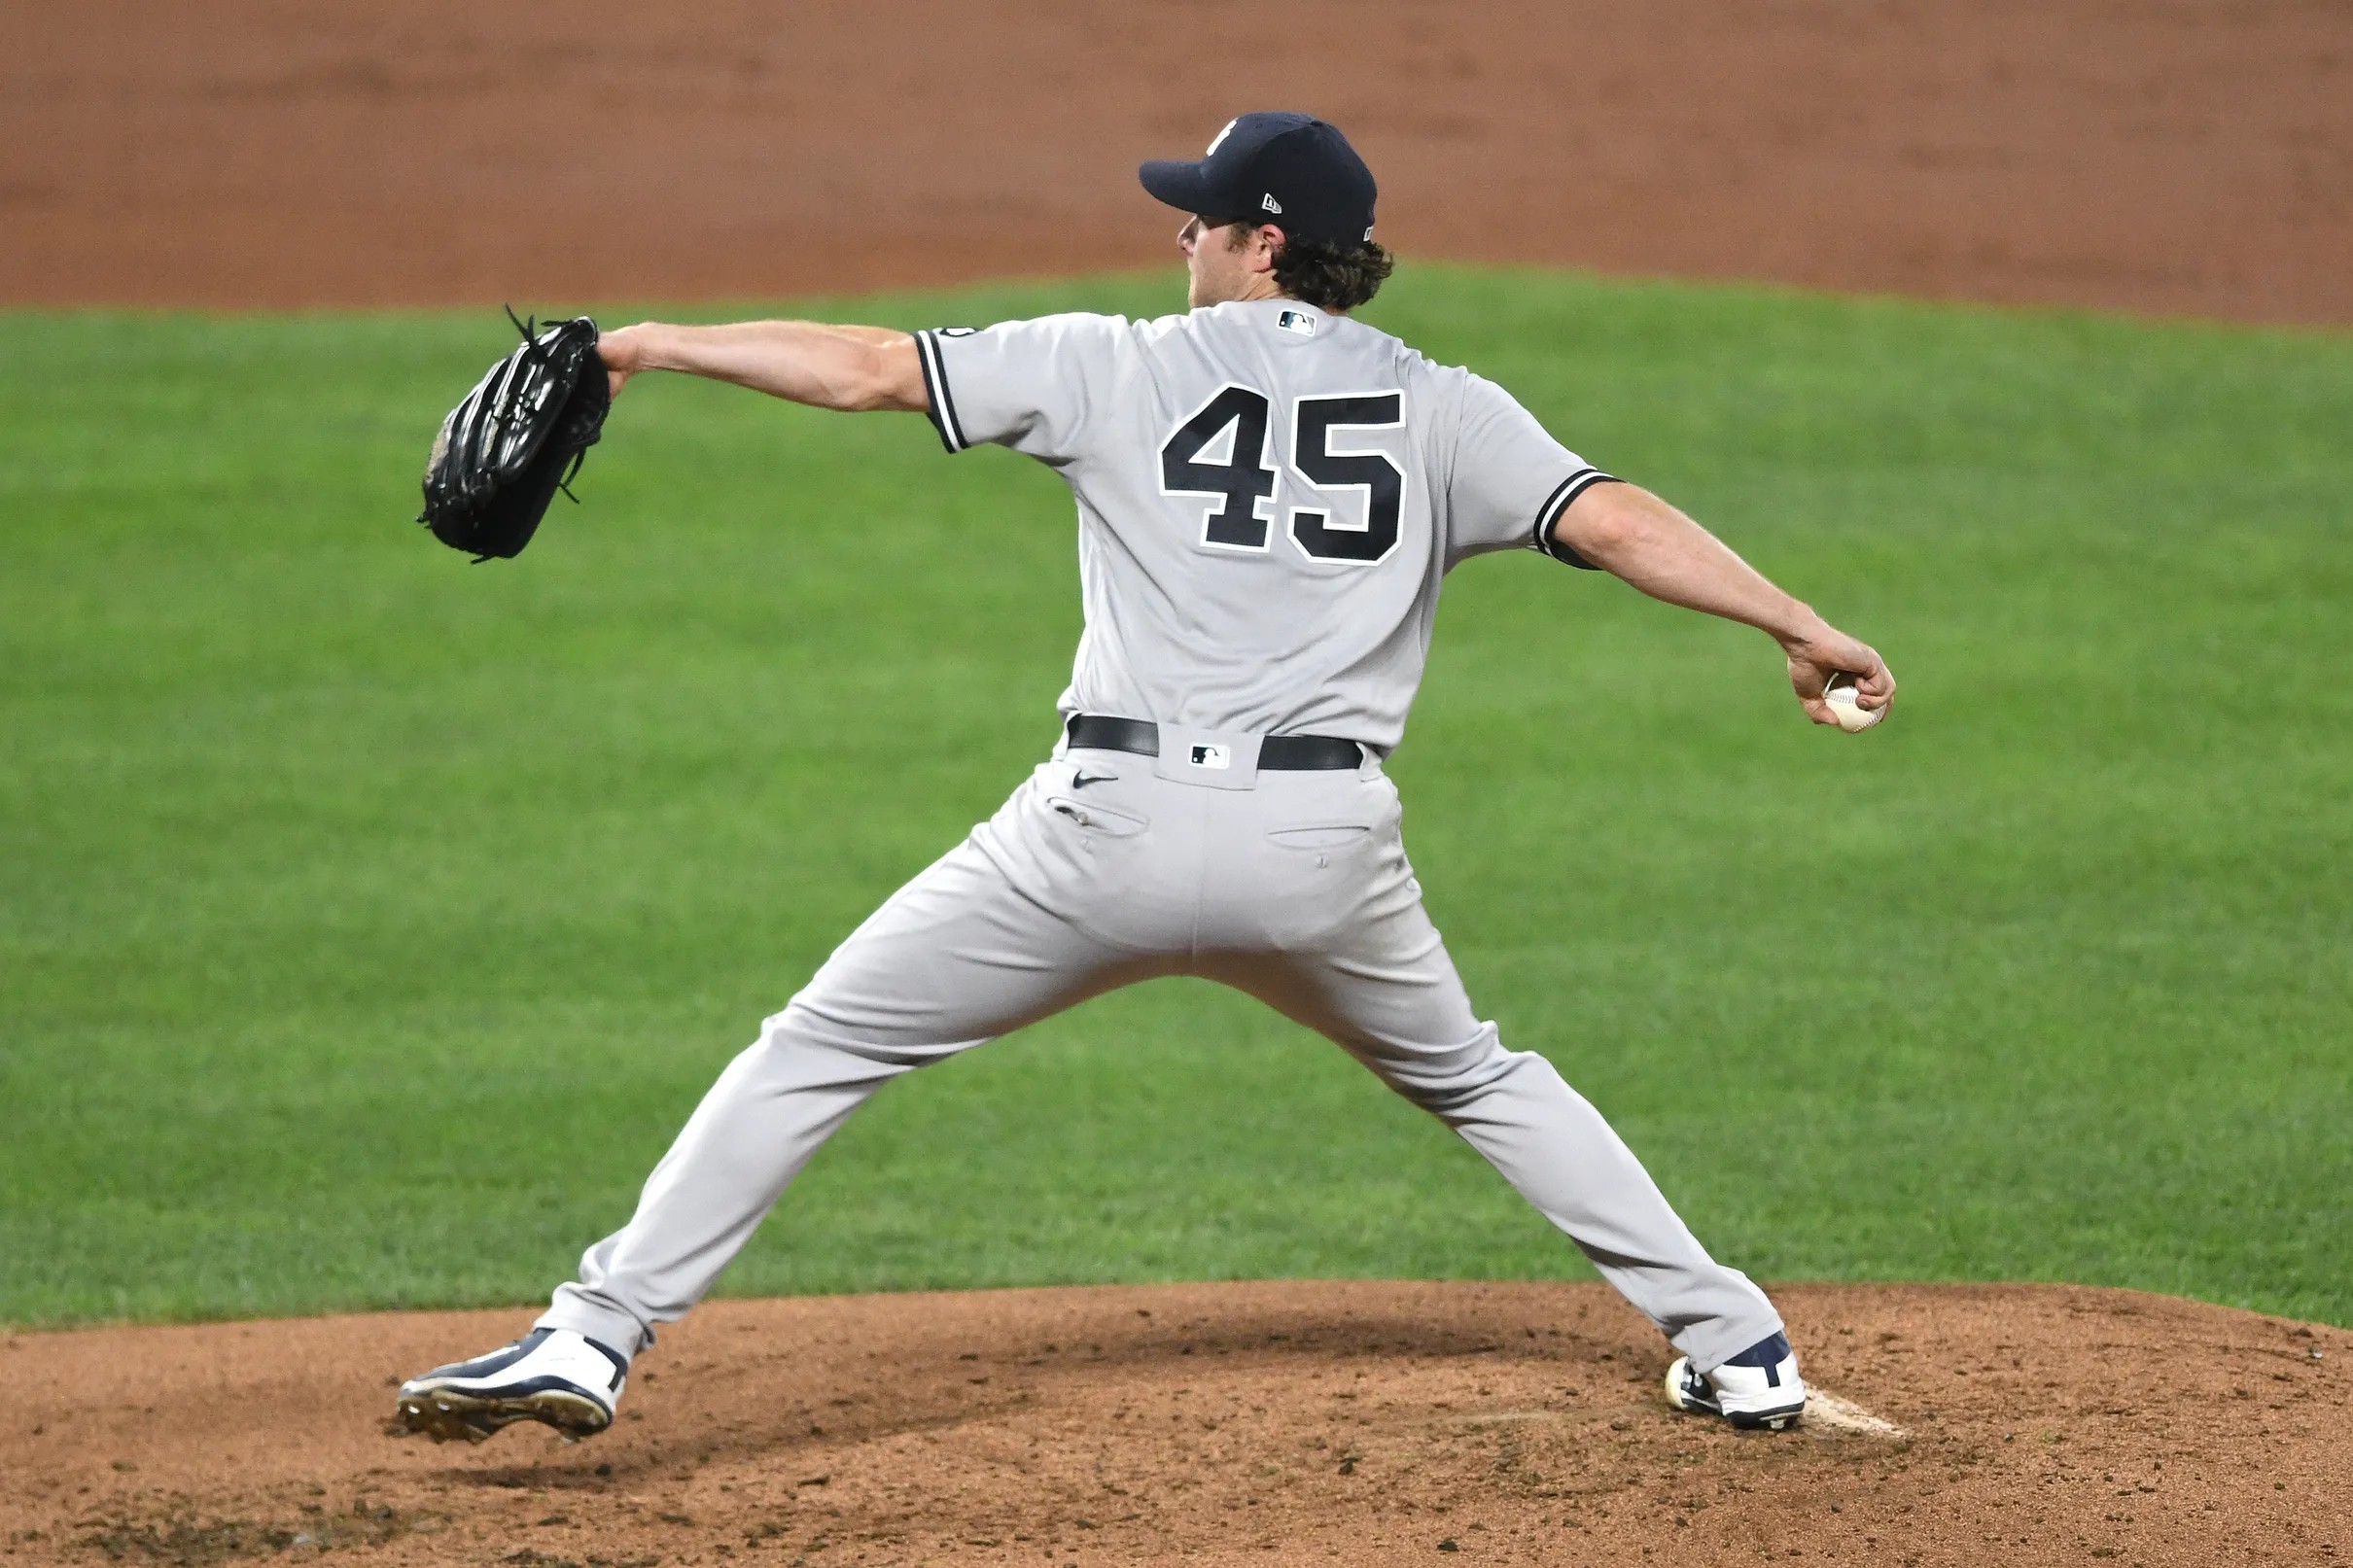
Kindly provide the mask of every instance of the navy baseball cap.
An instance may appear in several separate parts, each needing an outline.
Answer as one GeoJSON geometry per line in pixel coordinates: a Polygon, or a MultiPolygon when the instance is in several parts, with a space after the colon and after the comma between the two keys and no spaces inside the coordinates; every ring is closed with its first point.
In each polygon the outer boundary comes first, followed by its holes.
{"type": "Polygon", "coordinates": [[[1183,211],[1224,221],[1248,221],[1279,226],[1289,235],[1352,247],[1371,240],[1377,188],[1371,171],[1337,127],[1308,115],[1288,112],[1255,112],[1239,117],[1218,133],[1200,161],[1149,160],[1139,166],[1140,182],[1154,198],[1183,211]]]}

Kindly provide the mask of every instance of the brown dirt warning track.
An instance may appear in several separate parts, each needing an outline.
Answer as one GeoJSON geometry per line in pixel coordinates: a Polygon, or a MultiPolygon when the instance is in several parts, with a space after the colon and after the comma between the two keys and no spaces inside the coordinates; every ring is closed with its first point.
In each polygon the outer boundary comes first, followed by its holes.
{"type": "Polygon", "coordinates": [[[1824,1395],[1799,1432],[1752,1437],[1668,1411],[1656,1392],[1665,1358],[1651,1329],[1600,1285],[1282,1283],[984,1292],[711,1304],[648,1356],[615,1431],[576,1446],[524,1427],[474,1448],[385,1434],[399,1376],[518,1333],[527,1313],[442,1313],[32,1335],[1,1341],[0,1551],[21,1562],[508,1564],[530,1568],[654,1568],[654,1564],[1192,1563],[1740,1563],[2307,1565],[2353,1559],[2353,1494],[2347,1487],[2353,1334],[2144,1295],[2065,1287],[1790,1287],[1776,1293],[1824,1395]]]}
{"type": "Polygon", "coordinates": [[[1138,157],[1187,154],[1242,107],[1310,107],[1351,130],[1383,179],[1382,237],[1408,257],[1438,256],[2287,322],[2353,321],[2353,7],[2340,0],[1648,0],[1635,6],[1555,0],[1174,0],[1153,6],[1103,0],[701,0],[689,6],[450,0],[74,1],[0,6],[0,300],[269,306],[755,296],[1151,263],[1170,258],[1171,219],[1134,186],[1138,157]]]}
{"type": "MultiPolygon", "coordinates": [[[[1985,0],[1933,7],[1862,0],[1658,0],[1654,4],[995,0],[519,3],[76,0],[0,7],[0,303],[288,306],[759,296],[1146,264],[1167,259],[1173,220],[1133,186],[1136,159],[1190,151],[1241,107],[1307,106],[1346,126],[1383,176],[1383,237],[1401,253],[2281,322],[2353,324],[2353,6],[2338,0],[1985,0]]],[[[530,1428],[467,1450],[384,1434],[398,1377],[518,1333],[523,1311],[28,1334],[0,1342],[0,1562],[470,1564],[576,1568],[733,1563],[1511,1563],[2321,1564],[2353,1560],[2353,1334],[2169,1300],[2063,1287],[1790,1287],[1777,1292],[1824,1399],[1800,1434],[1747,1439],[1663,1409],[1657,1338],[1600,1286],[1289,1283],[916,1295],[712,1305],[651,1354],[616,1431],[576,1447],[530,1428]]]]}

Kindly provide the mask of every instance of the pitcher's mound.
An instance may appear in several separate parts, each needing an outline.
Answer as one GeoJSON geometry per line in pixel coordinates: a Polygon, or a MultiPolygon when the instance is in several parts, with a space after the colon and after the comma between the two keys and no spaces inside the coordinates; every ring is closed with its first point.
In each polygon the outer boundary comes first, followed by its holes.
{"type": "Polygon", "coordinates": [[[0,1351],[0,1555],[31,1562],[222,1563],[263,1560],[651,1568],[658,1563],[1287,1562],[1754,1563],[1763,1558],[1924,1565],[2353,1563],[2353,1334],[2145,1295],[2057,1287],[1795,1287],[1777,1293],[1820,1398],[1799,1433],[1751,1437],[1666,1410],[1658,1389],[1668,1352],[1647,1326],[1600,1286],[1337,1282],[1042,1290],[712,1304],[645,1359],[615,1430],[579,1446],[523,1427],[474,1448],[386,1435],[400,1376],[487,1348],[523,1330],[527,1312],[424,1314],[16,1336],[0,1351]]]}

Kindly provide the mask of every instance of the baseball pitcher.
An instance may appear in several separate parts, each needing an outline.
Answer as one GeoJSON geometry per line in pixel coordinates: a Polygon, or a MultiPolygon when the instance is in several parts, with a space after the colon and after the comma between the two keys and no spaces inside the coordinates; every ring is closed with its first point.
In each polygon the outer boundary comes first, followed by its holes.
{"type": "Polygon", "coordinates": [[[1121,986],[1165,974],[1202,975],[1247,993],[1332,1040],[1471,1144],[1680,1351],[1666,1376],[1670,1404],[1752,1428],[1791,1425],[1807,1399],[1782,1321],[1761,1290],[1703,1248],[1624,1142],[1541,1055],[1510,1050],[1476,1011],[1428,915],[1400,839],[1398,793],[1385,771],[1422,677],[1442,580],[1463,559],[1513,548],[1613,574],[1659,599],[1761,628],[1780,645],[1798,701],[1814,722],[1833,722],[1825,686],[1848,676],[1864,712],[1884,713],[1896,685],[1877,652],[1828,625],[1673,507],[1567,451],[1501,388],[1351,318],[1390,270],[1374,234],[1375,179],[1337,128],[1301,114],[1256,113],[1228,123],[1199,160],[1143,163],[1144,190],[1182,213],[1189,311],[1147,322],[1086,313],[919,332],[776,321],[696,329],[647,323],[604,334],[599,349],[615,395],[636,373],[684,370],[828,409],[924,412],[949,453],[997,442],[1053,467],[1076,497],[1084,620],[1058,746],[991,819],[882,904],[721,1073],[653,1172],[627,1226],[591,1247],[531,1334],[501,1351],[421,1375],[399,1392],[401,1420],[437,1438],[480,1439],[520,1418],[585,1436],[610,1424],[632,1359],[699,1300],[825,1139],[888,1081],[1121,986]]]}

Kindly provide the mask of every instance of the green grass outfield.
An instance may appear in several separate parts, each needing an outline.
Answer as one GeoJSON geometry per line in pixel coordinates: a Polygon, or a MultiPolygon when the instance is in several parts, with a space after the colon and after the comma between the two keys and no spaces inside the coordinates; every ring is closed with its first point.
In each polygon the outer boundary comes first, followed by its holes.
{"type": "MultiPolygon", "coordinates": [[[[921,419],[825,416],[677,377],[641,382],[528,556],[473,568],[408,524],[427,437],[508,331],[476,312],[273,318],[0,315],[0,1319],[177,1318],[535,1300],[612,1226],[709,1079],[867,910],[993,808],[1047,746],[1078,622],[1070,505],[1050,472],[997,450],[949,461],[921,419]]],[[[1409,264],[1369,318],[1505,382],[1590,459],[1662,490],[1892,659],[1906,685],[1898,722],[1858,740],[1804,725],[1766,641],[1517,552],[1458,573],[1398,775],[1419,872],[1481,1007],[1599,1102],[1715,1249],[1764,1279],[2062,1279],[2141,1287],[2353,1325],[2353,339],[1409,264]]],[[[1120,994],[891,1089],[825,1151],[723,1283],[733,1293],[1271,1275],[1581,1276],[1585,1266],[1465,1149],[1322,1043],[1208,985],[1174,981],[1120,994]]],[[[799,306],[913,326],[1088,307],[1155,314],[1180,291],[1175,274],[799,306]]]]}

